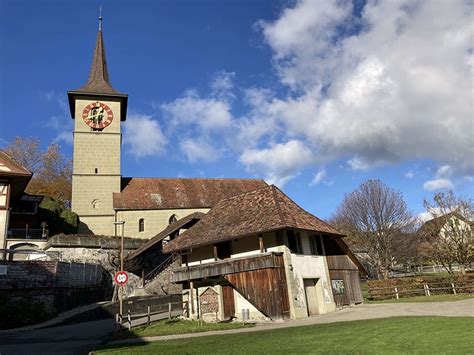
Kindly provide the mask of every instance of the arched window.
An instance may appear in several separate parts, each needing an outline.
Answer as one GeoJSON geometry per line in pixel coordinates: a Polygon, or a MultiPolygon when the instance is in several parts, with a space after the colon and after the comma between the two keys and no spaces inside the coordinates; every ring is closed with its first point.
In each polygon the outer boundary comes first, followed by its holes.
{"type": "Polygon", "coordinates": [[[176,222],[178,219],[176,215],[174,213],[169,219],[169,224],[176,222]]]}
{"type": "Polygon", "coordinates": [[[145,225],[144,218],[140,218],[138,224],[138,226],[139,232],[143,232],[145,229],[145,225]]]}

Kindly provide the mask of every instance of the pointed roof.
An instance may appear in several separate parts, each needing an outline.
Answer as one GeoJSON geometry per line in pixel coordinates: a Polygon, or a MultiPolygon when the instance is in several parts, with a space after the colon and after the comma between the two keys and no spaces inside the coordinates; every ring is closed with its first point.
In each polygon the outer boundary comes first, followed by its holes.
{"type": "Polygon", "coordinates": [[[299,206],[275,186],[272,185],[220,201],[197,223],[164,247],[164,252],[174,252],[212,244],[281,229],[297,229],[342,236],[340,232],[325,222],[306,211],[299,206]]]}
{"type": "Polygon", "coordinates": [[[88,81],[84,86],[74,91],[79,92],[101,94],[124,95],[124,94],[116,90],[111,86],[108,71],[105,52],[103,37],[101,29],[98,33],[91,67],[88,81]]]}
{"type": "Polygon", "coordinates": [[[75,96],[80,95],[100,96],[111,97],[116,97],[122,99],[121,120],[125,121],[128,95],[120,92],[113,88],[110,82],[106,58],[101,22],[101,18],[99,18],[100,22],[92,63],[87,83],[79,89],[68,91],[69,103],[72,117],[74,118],[75,112],[75,96]]]}

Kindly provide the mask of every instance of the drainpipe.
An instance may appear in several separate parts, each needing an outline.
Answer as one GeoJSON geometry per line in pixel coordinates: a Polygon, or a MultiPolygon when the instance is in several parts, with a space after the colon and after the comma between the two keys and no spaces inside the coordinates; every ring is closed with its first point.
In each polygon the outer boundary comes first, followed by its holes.
{"type": "Polygon", "coordinates": [[[7,187],[6,204],[5,209],[6,207],[6,211],[5,224],[4,233],[3,250],[4,248],[3,255],[3,260],[6,260],[7,253],[6,248],[7,250],[7,243],[8,231],[10,212],[10,194],[11,184],[8,184],[7,187]]]}

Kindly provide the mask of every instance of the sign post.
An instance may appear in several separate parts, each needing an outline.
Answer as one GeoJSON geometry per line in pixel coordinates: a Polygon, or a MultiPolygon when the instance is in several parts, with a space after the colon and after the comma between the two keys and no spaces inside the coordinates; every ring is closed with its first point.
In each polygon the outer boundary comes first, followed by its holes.
{"type": "Polygon", "coordinates": [[[123,287],[128,281],[128,274],[124,270],[124,227],[125,221],[118,221],[113,223],[116,225],[121,225],[122,227],[121,239],[120,250],[120,271],[117,272],[114,277],[114,280],[119,287],[119,317],[120,331],[122,330],[123,310],[123,287]]]}

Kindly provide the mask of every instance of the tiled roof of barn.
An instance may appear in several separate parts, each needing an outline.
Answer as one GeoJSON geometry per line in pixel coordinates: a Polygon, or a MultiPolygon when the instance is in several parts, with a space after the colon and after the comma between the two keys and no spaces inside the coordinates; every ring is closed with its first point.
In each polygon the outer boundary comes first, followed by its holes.
{"type": "Polygon", "coordinates": [[[113,195],[114,208],[118,210],[152,209],[211,208],[220,200],[264,187],[268,186],[263,180],[257,179],[225,179],[195,178],[122,178],[122,191],[113,195]]]}
{"type": "Polygon", "coordinates": [[[197,223],[164,247],[164,252],[173,252],[211,244],[270,231],[291,228],[338,235],[343,235],[324,221],[305,211],[275,186],[271,185],[263,188],[220,201],[197,223]]]}

